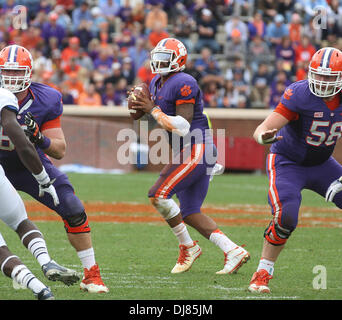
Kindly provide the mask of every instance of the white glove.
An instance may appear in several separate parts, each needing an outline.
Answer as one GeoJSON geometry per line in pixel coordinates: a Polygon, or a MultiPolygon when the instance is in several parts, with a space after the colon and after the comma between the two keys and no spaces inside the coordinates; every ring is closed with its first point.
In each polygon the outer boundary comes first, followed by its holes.
{"type": "Polygon", "coordinates": [[[332,202],[335,196],[338,192],[342,191],[342,175],[340,178],[332,182],[326,192],[325,199],[328,202],[332,202]]]}
{"type": "Polygon", "coordinates": [[[224,167],[223,165],[216,163],[212,170],[209,182],[210,181],[214,180],[213,179],[214,174],[215,175],[219,175],[223,173],[225,168],[224,167]]]}
{"type": "Polygon", "coordinates": [[[53,185],[56,179],[54,179],[50,180],[50,178],[46,172],[44,167],[43,166],[43,170],[40,174],[36,175],[33,174],[39,185],[39,197],[42,197],[46,191],[53,199],[54,204],[56,207],[59,203],[59,199],[55,188],[53,185]]]}

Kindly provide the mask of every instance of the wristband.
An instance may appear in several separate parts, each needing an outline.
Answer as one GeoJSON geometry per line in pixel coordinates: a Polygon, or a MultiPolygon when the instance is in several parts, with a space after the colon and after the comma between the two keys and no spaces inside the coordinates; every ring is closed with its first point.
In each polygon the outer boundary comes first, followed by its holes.
{"type": "Polygon", "coordinates": [[[155,118],[157,113],[159,112],[157,111],[161,111],[161,110],[159,106],[155,106],[151,109],[150,114],[155,118]]]}
{"type": "Polygon", "coordinates": [[[40,185],[42,185],[46,184],[50,182],[50,178],[46,171],[44,167],[43,166],[43,171],[42,169],[41,173],[37,174],[38,175],[33,174],[34,177],[40,185]]]}
{"type": "Polygon", "coordinates": [[[258,135],[257,142],[262,145],[269,144],[271,144],[276,141],[277,141],[277,137],[275,136],[272,137],[268,139],[264,140],[262,137],[263,133],[261,133],[258,135]]]}
{"type": "Polygon", "coordinates": [[[37,144],[39,148],[44,149],[42,150],[48,149],[51,143],[51,140],[45,136],[42,135],[43,138],[42,141],[37,144]]]}

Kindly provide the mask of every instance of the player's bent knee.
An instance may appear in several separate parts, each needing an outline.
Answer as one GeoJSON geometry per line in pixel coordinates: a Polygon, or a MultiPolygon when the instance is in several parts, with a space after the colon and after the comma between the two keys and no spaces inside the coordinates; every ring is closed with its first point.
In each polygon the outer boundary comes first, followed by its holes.
{"type": "Polygon", "coordinates": [[[87,233],[91,231],[86,213],[83,210],[83,212],[77,215],[69,216],[63,219],[65,228],[67,233],[71,233],[75,234],[80,233],[87,233]]]}
{"type": "Polygon", "coordinates": [[[283,227],[279,226],[279,224],[273,220],[272,220],[268,227],[265,230],[264,234],[264,238],[271,244],[277,246],[284,245],[287,241],[294,229],[290,230],[283,227]]]}
{"type": "Polygon", "coordinates": [[[173,199],[167,199],[157,198],[151,197],[153,198],[150,198],[151,203],[158,211],[163,217],[165,220],[169,220],[173,218],[179,214],[180,213],[180,209],[179,207],[173,199]]]}

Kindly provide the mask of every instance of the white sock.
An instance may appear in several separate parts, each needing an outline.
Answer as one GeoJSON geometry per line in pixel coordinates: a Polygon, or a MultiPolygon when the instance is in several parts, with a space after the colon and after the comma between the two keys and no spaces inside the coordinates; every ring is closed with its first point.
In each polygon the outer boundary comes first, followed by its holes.
{"type": "Polygon", "coordinates": [[[238,245],[231,241],[223,232],[218,229],[216,229],[216,230],[212,232],[209,238],[209,240],[219,247],[222,251],[226,253],[237,247],[238,245]]]}
{"type": "Polygon", "coordinates": [[[51,261],[51,257],[49,256],[45,240],[42,238],[33,238],[29,243],[27,247],[28,249],[33,255],[37,260],[40,265],[41,266],[42,266],[50,261],[51,261]]]}
{"type": "Polygon", "coordinates": [[[274,266],[275,262],[262,258],[261,257],[257,270],[258,271],[262,269],[266,270],[270,275],[273,275],[274,270],[274,266]]]}
{"type": "Polygon", "coordinates": [[[174,234],[178,239],[180,245],[184,245],[188,246],[193,244],[193,241],[190,235],[184,222],[183,222],[178,225],[172,228],[171,228],[174,234]]]}
{"type": "Polygon", "coordinates": [[[89,248],[89,249],[78,251],[77,254],[83,266],[83,268],[87,268],[88,270],[93,266],[96,264],[94,250],[93,248],[89,248]]]}
{"type": "Polygon", "coordinates": [[[17,282],[18,283],[30,289],[33,293],[38,294],[42,289],[46,288],[46,286],[32,274],[30,270],[24,265],[18,265],[13,268],[11,275],[11,278],[17,282]]]}

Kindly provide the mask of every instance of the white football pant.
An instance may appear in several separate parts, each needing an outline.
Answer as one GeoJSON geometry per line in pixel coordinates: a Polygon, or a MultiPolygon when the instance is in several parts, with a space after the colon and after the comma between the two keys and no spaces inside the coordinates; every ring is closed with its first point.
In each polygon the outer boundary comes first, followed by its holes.
{"type": "MultiPolygon", "coordinates": [[[[0,219],[7,225],[14,230],[16,230],[21,222],[26,219],[27,219],[27,215],[25,207],[23,202],[20,196],[5,175],[4,170],[0,164],[0,219]]],[[[0,243],[1,245],[1,238],[0,243]]]]}

